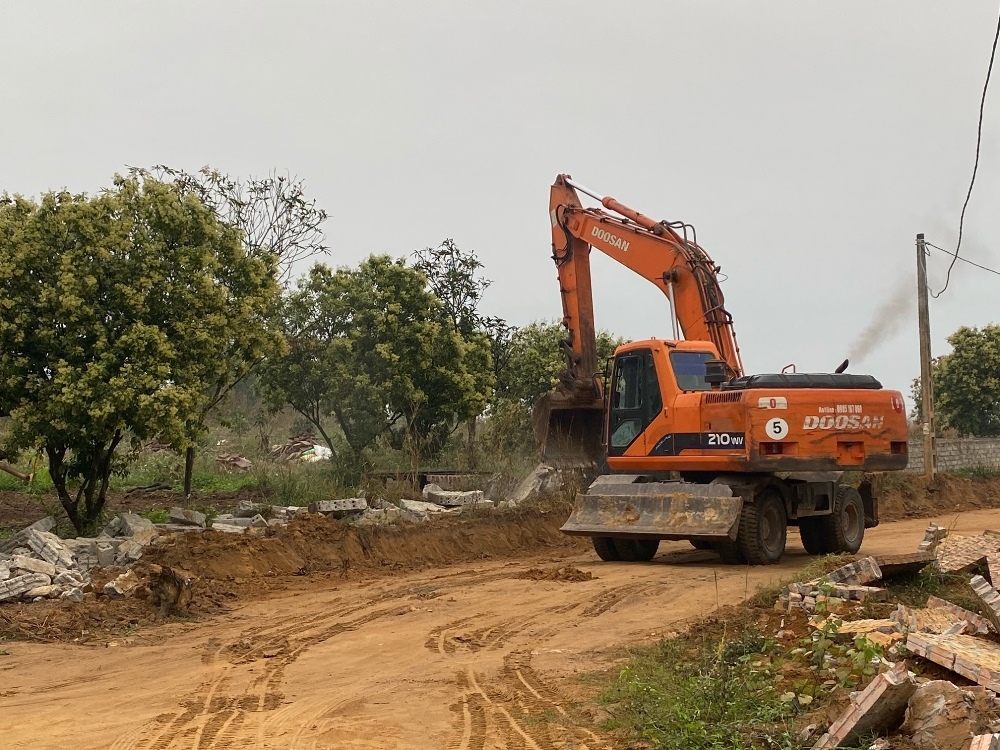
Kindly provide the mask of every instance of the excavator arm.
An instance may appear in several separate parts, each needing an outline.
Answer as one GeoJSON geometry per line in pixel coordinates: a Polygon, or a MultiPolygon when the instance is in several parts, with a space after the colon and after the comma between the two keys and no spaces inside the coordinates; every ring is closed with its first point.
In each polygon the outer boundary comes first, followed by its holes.
{"type": "Polygon", "coordinates": [[[590,259],[591,248],[596,248],[643,277],[663,292],[670,300],[677,325],[674,338],[713,342],[731,379],[744,375],[731,316],[726,310],[718,278],[719,269],[694,239],[687,236],[688,225],[656,221],[608,197],[601,196],[573,182],[568,175],[559,175],[550,190],[553,259],[557,266],[567,338],[562,342],[568,365],[560,374],[558,387],[539,400],[533,412],[533,426],[544,462],[564,468],[596,467],[602,456],[603,398],[597,379],[598,368],[590,259]],[[599,200],[603,208],[583,208],[577,191],[599,200]]]}
{"type": "Polygon", "coordinates": [[[718,277],[719,269],[695,240],[686,236],[687,225],[653,220],[609,197],[601,196],[573,182],[568,175],[559,175],[550,191],[553,258],[557,266],[564,314],[563,322],[568,331],[568,370],[573,380],[589,381],[597,370],[596,339],[591,281],[590,250],[595,248],[642,276],[663,292],[671,302],[682,337],[687,340],[700,340],[712,342],[725,363],[729,378],[742,377],[743,370],[731,315],[726,311],[718,277]],[[600,201],[604,209],[582,207],[577,191],[583,192],[600,201]]]}

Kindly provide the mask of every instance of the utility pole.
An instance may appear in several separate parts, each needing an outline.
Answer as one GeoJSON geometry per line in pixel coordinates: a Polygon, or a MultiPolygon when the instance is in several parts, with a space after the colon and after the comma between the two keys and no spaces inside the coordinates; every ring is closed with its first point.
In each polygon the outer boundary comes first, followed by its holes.
{"type": "Polygon", "coordinates": [[[924,475],[933,481],[936,473],[936,456],[933,391],[931,362],[930,325],[929,319],[928,290],[926,271],[926,251],[924,234],[916,234],[917,261],[918,320],[919,324],[919,352],[920,356],[922,421],[924,475]]]}

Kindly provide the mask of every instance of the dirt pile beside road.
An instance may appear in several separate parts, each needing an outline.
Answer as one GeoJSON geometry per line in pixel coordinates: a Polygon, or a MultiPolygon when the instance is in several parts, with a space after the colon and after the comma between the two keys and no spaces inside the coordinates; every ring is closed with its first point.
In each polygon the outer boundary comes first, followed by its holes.
{"type": "Polygon", "coordinates": [[[201,579],[228,580],[337,571],[345,575],[382,570],[403,571],[417,570],[430,566],[495,558],[552,547],[564,548],[585,547],[586,541],[565,536],[558,531],[569,512],[569,507],[561,504],[532,507],[465,519],[436,519],[428,523],[370,527],[351,526],[322,516],[312,515],[293,522],[286,528],[271,528],[263,536],[227,535],[209,532],[179,534],[150,550],[146,558],[151,562],[189,570],[201,579]]]}
{"type": "Polygon", "coordinates": [[[1000,507],[1000,478],[969,479],[950,474],[940,474],[932,483],[917,475],[904,474],[885,477],[885,486],[879,498],[880,520],[893,521],[909,518],[924,518],[947,512],[959,513],[967,511],[1000,507]]]}

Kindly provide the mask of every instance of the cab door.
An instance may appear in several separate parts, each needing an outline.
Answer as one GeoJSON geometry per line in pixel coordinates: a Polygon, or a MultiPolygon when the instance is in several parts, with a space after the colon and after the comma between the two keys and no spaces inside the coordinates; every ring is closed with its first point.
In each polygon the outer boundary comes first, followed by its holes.
{"type": "Polygon", "coordinates": [[[662,401],[651,349],[639,349],[620,354],[615,360],[609,399],[607,452],[609,456],[635,455],[643,457],[646,453],[645,429],[662,410],[662,401]]]}

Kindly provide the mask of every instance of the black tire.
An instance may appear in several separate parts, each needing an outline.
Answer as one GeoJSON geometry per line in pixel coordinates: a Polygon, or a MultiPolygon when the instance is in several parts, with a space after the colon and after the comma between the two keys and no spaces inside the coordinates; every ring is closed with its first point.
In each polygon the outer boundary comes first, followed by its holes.
{"type": "Polygon", "coordinates": [[[727,542],[713,543],[712,547],[717,551],[723,564],[739,565],[743,565],[747,564],[747,560],[743,555],[738,545],[735,541],[725,541],[727,542]]]}
{"type": "Polygon", "coordinates": [[[843,553],[854,554],[859,550],[863,542],[865,527],[865,517],[863,501],[859,493],[855,488],[842,484],[838,489],[833,511],[829,516],[822,517],[825,544],[829,553],[843,553]]]}
{"type": "Polygon", "coordinates": [[[824,525],[825,517],[807,517],[799,519],[799,533],[802,544],[808,554],[813,555],[824,555],[829,553],[826,542],[826,535],[824,525]]]}
{"type": "Polygon", "coordinates": [[[695,549],[700,550],[709,550],[714,548],[713,543],[706,540],[700,539],[690,539],[690,543],[695,549]]]}
{"type": "Polygon", "coordinates": [[[594,548],[599,557],[603,561],[620,561],[621,559],[613,538],[607,537],[593,537],[592,540],[594,548]]]}
{"type": "Polygon", "coordinates": [[[740,520],[740,526],[736,541],[741,553],[748,563],[754,565],[776,564],[782,557],[786,543],[787,521],[783,498],[777,490],[769,488],[762,491],[755,499],[754,503],[744,503],[740,520]]]}
{"type": "Polygon", "coordinates": [[[614,538],[613,542],[621,560],[631,562],[645,562],[651,560],[656,554],[659,544],[659,540],[641,539],[632,539],[614,538]]]}

